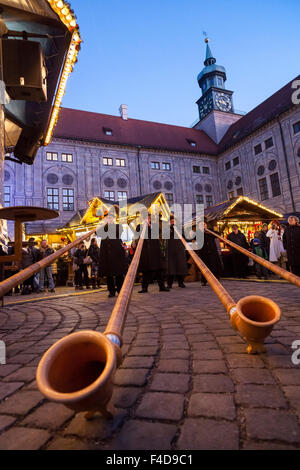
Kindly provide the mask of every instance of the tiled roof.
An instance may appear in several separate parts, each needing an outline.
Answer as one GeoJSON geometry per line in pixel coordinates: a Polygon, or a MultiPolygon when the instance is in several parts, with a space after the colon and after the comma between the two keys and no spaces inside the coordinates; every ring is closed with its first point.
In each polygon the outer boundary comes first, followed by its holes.
{"type": "Polygon", "coordinates": [[[125,145],[140,146],[143,148],[149,148],[191,153],[217,155],[217,146],[209,136],[204,132],[191,128],[133,119],[123,120],[121,117],[65,108],[62,108],[58,122],[55,131],[54,137],[118,145],[125,145]],[[107,135],[106,131],[111,131],[112,135],[107,135]],[[194,148],[190,142],[196,142],[194,148]]]}
{"type": "Polygon", "coordinates": [[[300,79],[300,75],[293,80],[255,108],[249,112],[231,126],[219,144],[219,152],[222,152],[229,148],[272,120],[284,112],[295,106],[292,101],[292,95],[296,90],[291,88],[293,82],[300,79]]]}

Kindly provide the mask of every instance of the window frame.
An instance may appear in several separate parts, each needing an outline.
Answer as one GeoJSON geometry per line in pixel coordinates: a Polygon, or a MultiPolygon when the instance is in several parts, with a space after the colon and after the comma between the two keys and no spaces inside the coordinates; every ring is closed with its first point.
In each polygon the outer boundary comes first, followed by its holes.
{"type": "Polygon", "coordinates": [[[51,210],[55,210],[58,211],[60,210],[60,199],[59,188],[47,187],[47,208],[51,210]],[[51,201],[48,199],[51,198],[51,201]],[[57,201],[55,200],[57,197],[57,201]],[[51,193],[48,192],[51,191],[51,193]]]}
{"type": "Polygon", "coordinates": [[[262,144],[260,143],[254,146],[254,152],[255,156],[256,156],[262,153],[262,144]],[[257,149],[260,148],[260,149],[258,152],[257,149]]]}
{"type": "Polygon", "coordinates": [[[211,195],[206,195],[206,206],[207,208],[212,207],[214,203],[213,198],[213,196],[211,195]]]}
{"type": "Polygon", "coordinates": [[[74,188],[62,188],[62,199],[63,211],[66,212],[74,212],[75,210],[75,192],[74,188]],[[71,197],[73,200],[73,202],[68,201],[71,197]],[[66,203],[64,200],[66,197],[68,200],[66,203]],[[66,194],[65,195],[65,190],[68,193],[66,194]],[[72,192],[72,194],[69,194],[69,192],[72,192]],[[65,208],[66,205],[69,208],[65,208]]]}
{"type": "Polygon", "coordinates": [[[113,158],[109,157],[102,157],[102,162],[104,166],[113,166],[113,158]],[[110,161],[111,163],[111,164],[107,162],[110,161]],[[104,162],[106,161],[107,163],[104,162]]]}
{"type": "Polygon", "coordinates": [[[238,156],[234,158],[232,162],[233,162],[233,165],[234,167],[239,165],[240,164],[240,160],[239,156],[238,156]],[[234,162],[238,161],[237,162],[237,163],[234,162]]]}
{"type": "Polygon", "coordinates": [[[65,163],[73,163],[73,154],[69,153],[62,153],[61,156],[61,161],[65,163]],[[65,159],[64,160],[64,155],[67,158],[65,159]],[[71,157],[71,159],[68,158],[71,157]]]}
{"type": "Polygon", "coordinates": [[[210,171],[210,167],[205,166],[203,167],[202,168],[202,174],[206,174],[207,175],[211,174],[210,171]]]}
{"type": "Polygon", "coordinates": [[[229,171],[231,168],[231,161],[230,160],[226,162],[225,165],[225,171],[229,171]]]}
{"type": "Polygon", "coordinates": [[[126,167],[126,160],[122,158],[116,158],[116,166],[119,167],[126,167]],[[125,164],[122,164],[123,163],[125,164]]]}
{"type": "Polygon", "coordinates": [[[281,191],[279,175],[279,173],[277,172],[270,175],[270,180],[272,195],[272,197],[276,197],[281,196],[282,192],[281,191]],[[274,194],[277,188],[278,192],[278,194],[274,194]],[[274,179],[275,176],[275,181],[274,179]]]}
{"type": "Polygon", "coordinates": [[[300,133],[300,121],[297,122],[293,124],[293,128],[294,134],[296,134],[300,133]]]}
{"type": "Polygon", "coordinates": [[[260,178],[258,181],[260,196],[261,201],[264,201],[270,199],[269,192],[268,184],[267,179],[267,177],[262,177],[264,178],[260,178]],[[261,186],[264,185],[265,189],[265,191],[264,192],[264,188],[261,186]],[[268,197],[264,197],[265,193],[267,196],[268,197]]]}
{"type": "Polygon", "coordinates": [[[199,165],[200,166],[196,165],[193,165],[193,173],[197,174],[201,174],[201,166],[199,165]],[[195,171],[195,168],[199,169],[199,171],[195,171]]]}
{"type": "Polygon", "coordinates": [[[264,143],[265,143],[265,149],[268,150],[268,149],[273,147],[274,145],[274,141],[272,135],[270,138],[266,139],[264,143]],[[267,144],[267,143],[271,141],[271,145],[267,144]]]}
{"type": "Polygon", "coordinates": [[[160,162],[155,162],[151,161],[151,169],[154,170],[160,170],[160,162]]]}
{"type": "Polygon", "coordinates": [[[4,207],[10,207],[11,203],[11,199],[12,191],[11,192],[12,187],[9,185],[4,185],[4,207]],[[9,196],[8,200],[6,200],[6,196],[9,196]]]}
{"type": "Polygon", "coordinates": [[[105,190],[104,193],[104,198],[107,200],[112,201],[110,202],[115,202],[115,191],[109,191],[105,190]],[[108,197],[107,195],[108,193],[108,197]],[[111,196],[112,195],[114,196],[111,196]]]}
{"type": "Polygon", "coordinates": [[[167,162],[163,162],[162,165],[162,170],[167,171],[171,171],[171,163],[167,162]]]}
{"type": "Polygon", "coordinates": [[[60,161],[58,159],[58,153],[56,152],[46,152],[46,161],[54,161],[56,162],[60,161]],[[57,158],[53,158],[53,157],[55,154],[57,158]],[[51,158],[49,158],[49,155],[51,155],[51,158]]]}

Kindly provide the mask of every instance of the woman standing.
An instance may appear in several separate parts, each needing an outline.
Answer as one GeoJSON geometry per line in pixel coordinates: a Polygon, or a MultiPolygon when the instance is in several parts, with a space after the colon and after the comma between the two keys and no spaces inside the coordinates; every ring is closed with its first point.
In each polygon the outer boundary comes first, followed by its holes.
{"type": "Polygon", "coordinates": [[[75,285],[76,283],[75,289],[79,289],[82,290],[83,288],[83,282],[85,283],[87,290],[89,287],[89,280],[87,266],[84,262],[85,259],[87,254],[87,251],[83,242],[81,243],[80,243],[79,247],[74,254],[74,264],[78,266],[78,268],[75,272],[75,285]]]}
{"type": "Polygon", "coordinates": [[[282,234],[279,222],[275,220],[271,222],[271,227],[267,233],[267,237],[270,238],[270,248],[269,261],[274,263],[278,263],[280,261],[281,255],[284,250],[282,242],[282,234]]]}
{"type": "Polygon", "coordinates": [[[87,257],[88,255],[91,259],[92,263],[91,264],[91,276],[92,288],[96,290],[96,285],[98,277],[99,262],[100,252],[100,248],[98,247],[97,240],[96,238],[92,238],[90,246],[87,252],[87,257]]]}

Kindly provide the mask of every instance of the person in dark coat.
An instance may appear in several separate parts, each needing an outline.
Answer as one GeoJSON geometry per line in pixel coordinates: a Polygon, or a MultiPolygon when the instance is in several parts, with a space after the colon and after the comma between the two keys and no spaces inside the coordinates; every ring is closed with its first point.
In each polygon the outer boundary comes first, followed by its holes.
{"type": "MultiPolygon", "coordinates": [[[[34,264],[34,257],[31,248],[28,243],[24,243],[22,250],[22,257],[20,263],[20,269],[23,270],[34,264]]],[[[34,276],[31,276],[31,277],[24,281],[22,286],[21,295],[25,295],[29,294],[33,292],[33,288],[32,290],[34,276]]]]}
{"type": "Polygon", "coordinates": [[[92,288],[96,290],[96,284],[98,280],[99,262],[100,252],[100,248],[98,247],[97,240],[96,238],[92,238],[90,246],[87,252],[87,256],[91,257],[92,262],[91,267],[91,276],[92,288]]]}
{"type": "MultiPolygon", "coordinates": [[[[247,275],[248,257],[244,255],[232,247],[232,252],[233,264],[236,277],[240,278],[246,278],[247,275]]],[[[227,236],[227,239],[245,249],[250,249],[246,239],[245,235],[239,230],[237,225],[233,225],[232,228],[233,231],[227,236]]]]}
{"type": "MultiPolygon", "coordinates": [[[[147,293],[149,284],[155,279],[157,280],[159,287],[159,291],[169,291],[169,289],[165,287],[164,276],[164,272],[166,268],[166,253],[164,240],[152,238],[151,233],[151,227],[152,223],[150,214],[148,214],[148,237],[144,241],[139,266],[139,272],[142,272],[142,290],[138,293],[147,293]]],[[[143,226],[139,225],[135,228],[137,233],[141,233],[142,227],[143,226]]]]}
{"type": "Polygon", "coordinates": [[[289,225],[285,230],[283,236],[283,244],[284,248],[287,252],[288,263],[293,274],[300,276],[300,230],[299,221],[298,217],[294,216],[290,216],[288,219],[289,225]]]}
{"type": "Polygon", "coordinates": [[[260,241],[260,245],[263,250],[265,250],[265,251],[267,255],[267,259],[269,259],[270,249],[270,239],[271,238],[267,237],[268,228],[268,224],[264,223],[262,226],[262,230],[259,232],[259,236],[258,237],[260,241]]]}
{"type": "MultiPolygon", "coordinates": [[[[220,278],[222,270],[222,260],[221,260],[217,244],[219,241],[212,235],[204,231],[204,238],[203,244],[202,248],[196,251],[196,253],[218,280],[220,278]]],[[[207,286],[207,281],[205,277],[201,274],[201,283],[203,286],[207,286]]],[[[208,222],[204,221],[204,230],[207,228],[207,223],[208,222]]]]}
{"type": "Polygon", "coordinates": [[[100,248],[99,265],[99,272],[101,277],[106,275],[107,281],[107,286],[109,293],[109,297],[115,297],[116,292],[120,293],[128,265],[121,237],[122,233],[122,226],[115,223],[115,210],[108,212],[108,213],[105,219],[105,223],[102,231],[107,235],[106,238],[102,237],[100,248]],[[112,230],[115,236],[110,238],[108,234],[112,224],[116,225],[112,230]]]}
{"type": "Polygon", "coordinates": [[[171,289],[174,281],[174,278],[177,277],[179,287],[184,288],[186,287],[184,283],[184,278],[187,274],[187,264],[186,253],[185,248],[180,239],[175,237],[175,232],[174,227],[175,221],[174,216],[170,216],[170,237],[167,243],[167,249],[168,271],[168,288],[171,289]]]}
{"type": "Polygon", "coordinates": [[[74,264],[78,266],[78,268],[75,272],[75,288],[78,289],[82,290],[83,288],[83,281],[86,286],[87,290],[89,287],[89,279],[88,275],[87,264],[83,263],[87,255],[87,250],[85,247],[84,243],[82,242],[77,249],[74,254],[74,264]]]}

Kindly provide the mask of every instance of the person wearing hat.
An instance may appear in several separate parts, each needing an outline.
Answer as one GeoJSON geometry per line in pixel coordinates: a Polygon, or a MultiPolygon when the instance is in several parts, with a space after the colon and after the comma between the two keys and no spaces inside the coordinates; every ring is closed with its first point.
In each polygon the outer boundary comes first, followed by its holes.
{"type": "MultiPolygon", "coordinates": [[[[145,239],[143,244],[138,271],[142,273],[142,288],[138,293],[147,293],[149,284],[155,280],[157,280],[160,292],[169,292],[169,289],[165,286],[164,273],[167,268],[166,247],[165,240],[162,239],[161,223],[159,223],[159,238],[154,237],[153,224],[151,214],[148,214],[147,223],[148,235],[145,239]]],[[[136,233],[141,233],[141,225],[136,226],[136,233]]]]}
{"type": "MultiPolygon", "coordinates": [[[[217,279],[220,279],[221,274],[222,270],[222,262],[220,252],[218,248],[219,241],[212,235],[204,231],[207,229],[207,220],[205,217],[204,221],[204,225],[203,244],[202,248],[196,251],[197,254],[217,279]]],[[[207,285],[207,281],[205,277],[201,274],[201,283],[204,287],[207,285]]],[[[202,231],[202,227],[200,223],[200,228],[202,231]]]]}
{"type": "MultiPolygon", "coordinates": [[[[246,278],[247,274],[248,258],[244,255],[232,247],[232,255],[234,271],[236,277],[240,278],[246,278]]],[[[235,223],[232,227],[232,231],[227,237],[228,240],[238,245],[243,248],[248,250],[249,248],[245,235],[241,232],[235,223]]]]}
{"type": "Polygon", "coordinates": [[[167,250],[168,272],[168,276],[167,280],[169,289],[173,287],[174,278],[177,277],[178,285],[181,288],[185,288],[184,279],[188,272],[187,267],[187,262],[186,257],[185,248],[180,239],[175,237],[175,231],[174,227],[175,223],[175,219],[172,214],[170,217],[170,236],[167,242],[167,250]]]}
{"type": "Polygon", "coordinates": [[[128,265],[125,252],[121,238],[122,234],[122,226],[116,223],[116,218],[118,211],[118,207],[113,206],[104,216],[104,226],[101,227],[101,234],[102,232],[99,259],[99,273],[100,277],[105,276],[107,280],[107,288],[109,292],[108,297],[115,297],[116,292],[119,293],[122,287],[128,265]],[[110,231],[114,235],[110,236],[110,231]]]}
{"type": "MultiPolygon", "coordinates": [[[[252,253],[262,258],[267,260],[268,259],[268,255],[266,250],[263,246],[261,242],[261,240],[259,236],[261,232],[255,232],[254,237],[251,248],[252,253]]],[[[256,275],[260,280],[263,276],[266,281],[268,278],[268,273],[267,269],[263,266],[256,262],[254,262],[254,266],[256,274],[256,275]]]]}
{"type": "Polygon", "coordinates": [[[288,219],[289,226],[285,230],[283,236],[283,245],[287,252],[288,263],[293,274],[300,276],[300,231],[299,218],[295,216],[290,216],[288,219]]]}

